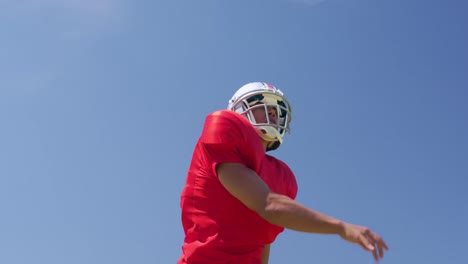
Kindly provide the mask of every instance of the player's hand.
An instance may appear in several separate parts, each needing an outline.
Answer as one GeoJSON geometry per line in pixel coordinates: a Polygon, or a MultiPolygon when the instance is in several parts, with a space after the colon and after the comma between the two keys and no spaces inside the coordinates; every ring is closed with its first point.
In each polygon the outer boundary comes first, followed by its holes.
{"type": "Polygon", "coordinates": [[[368,228],[367,227],[359,226],[347,223],[343,223],[343,230],[342,234],[340,234],[343,239],[350,242],[358,244],[364,249],[368,251],[371,251],[373,255],[376,262],[382,259],[384,255],[384,250],[388,250],[388,247],[381,237],[368,228]]]}

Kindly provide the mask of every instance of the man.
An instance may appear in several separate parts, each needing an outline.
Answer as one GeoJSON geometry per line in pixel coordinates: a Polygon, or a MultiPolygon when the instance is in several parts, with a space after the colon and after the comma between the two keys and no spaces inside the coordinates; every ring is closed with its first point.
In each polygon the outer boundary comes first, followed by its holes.
{"type": "Polygon", "coordinates": [[[265,153],[276,149],[282,144],[283,136],[288,132],[291,119],[291,106],[281,91],[272,85],[260,82],[254,82],[242,86],[229,101],[228,110],[215,111],[207,116],[202,133],[196,145],[188,172],[185,186],[181,195],[182,220],[185,236],[182,252],[178,264],[219,263],[252,264],[268,264],[270,245],[285,228],[303,232],[340,235],[344,240],[358,244],[366,250],[371,251],[376,261],[380,260],[388,247],[380,237],[368,228],[347,223],[308,208],[294,200],[297,193],[297,186],[294,174],[285,163],[265,153]]]}

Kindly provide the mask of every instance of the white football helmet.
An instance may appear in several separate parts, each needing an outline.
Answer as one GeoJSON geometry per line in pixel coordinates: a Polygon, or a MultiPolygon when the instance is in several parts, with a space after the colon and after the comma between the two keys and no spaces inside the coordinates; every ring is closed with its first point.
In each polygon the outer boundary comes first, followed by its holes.
{"type": "Polygon", "coordinates": [[[290,133],[290,128],[289,128],[292,117],[291,106],[281,91],[274,86],[270,84],[262,82],[252,82],[241,87],[232,97],[228,104],[228,109],[236,112],[246,117],[255,128],[260,137],[266,141],[272,142],[268,146],[267,151],[277,149],[280,145],[286,132],[290,133]],[[252,110],[259,107],[265,107],[266,123],[260,123],[255,120],[252,110]],[[270,119],[268,112],[268,107],[272,107],[276,108],[277,118],[276,122],[270,119]]]}

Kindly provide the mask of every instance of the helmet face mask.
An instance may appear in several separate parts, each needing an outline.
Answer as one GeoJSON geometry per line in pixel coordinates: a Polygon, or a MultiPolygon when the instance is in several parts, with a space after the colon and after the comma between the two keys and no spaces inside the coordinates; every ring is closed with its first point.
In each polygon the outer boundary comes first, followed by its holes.
{"type": "Polygon", "coordinates": [[[261,82],[255,82],[244,85],[237,91],[229,102],[228,109],[236,112],[246,117],[255,128],[262,139],[271,143],[267,149],[267,151],[277,149],[281,143],[286,132],[291,132],[289,127],[291,120],[291,106],[281,91],[272,85],[261,82]],[[266,117],[256,121],[253,111],[257,110],[262,107],[266,117]],[[269,113],[270,109],[276,112],[276,122],[270,118],[269,113]]]}

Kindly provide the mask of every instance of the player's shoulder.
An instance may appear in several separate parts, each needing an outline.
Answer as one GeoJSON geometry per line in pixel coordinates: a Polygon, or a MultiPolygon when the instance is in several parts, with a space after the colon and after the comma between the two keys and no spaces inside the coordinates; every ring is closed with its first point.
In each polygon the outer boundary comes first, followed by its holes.
{"type": "Polygon", "coordinates": [[[207,115],[206,120],[208,123],[215,122],[227,122],[233,124],[244,125],[249,124],[246,118],[243,117],[243,116],[236,112],[228,110],[218,110],[213,112],[212,112],[207,115]]]}
{"type": "Polygon", "coordinates": [[[256,138],[258,141],[258,136],[249,121],[238,113],[228,110],[218,110],[207,115],[206,118],[199,141],[200,143],[213,145],[213,144],[229,146],[230,145],[234,145],[238,146],[242,149],[245,149],[245,145],[249,145],[251,138],[256,138]]]}
{"type": "Polygon", "coordinates": [[[220,117],[224,118],[235,119],[241,116],[237,113],[233,111],[229,110],[226,110],[222,109],[224,110],[219,110],[209,113],[208,116],[215,117],[220,117]]]}
{"type": "Polygon", "coordinates": [[[249,142],[252,140],[258,140],[258,135],[254,128],[247,118],[236,112],[228,110],[218,110],[207,115],[204,125],[202,136],[204,140],[216,138],[222,138],[226,140],[226,142],[230,141],[232,142],[240,140],[244,140],[249,142]]]}

